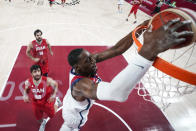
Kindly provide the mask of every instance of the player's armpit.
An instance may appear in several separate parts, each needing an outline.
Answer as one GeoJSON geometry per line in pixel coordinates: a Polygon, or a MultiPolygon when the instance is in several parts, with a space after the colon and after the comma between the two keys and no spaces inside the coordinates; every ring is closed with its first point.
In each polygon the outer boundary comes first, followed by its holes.
{"type": "Polygon", "coordinates": [[[83,78],[77,83],[76,84],[74,87],[78,89],[84,97],[92,99],[97,100],[97,98],[96,93],[97,95],[96,91],[97,93],[97,88],[98,84],[96,84],[91,80],[88,78],[83,78]]]}

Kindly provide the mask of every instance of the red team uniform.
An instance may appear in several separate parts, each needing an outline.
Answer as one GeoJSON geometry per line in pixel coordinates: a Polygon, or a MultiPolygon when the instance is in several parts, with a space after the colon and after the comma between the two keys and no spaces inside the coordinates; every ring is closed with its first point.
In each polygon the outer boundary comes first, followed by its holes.
{"type": "Polygon", "coordinates": [[[29,96],[32,100],[32,103],[35,116],[37,120],[41,120],[43,118],[43,114],[44,112],[51,118],[53,117],[55,113],[54,107],[55,99],[53,102],[49,102],[48,100],[51,96],[53,92],[53,88],[49,86],[47,86],[47,77],[42,76],[40,84],[37,87],[33,82],[33,78],[28,79],[28,80],[30,84],[27,91],[28,91],[29,96]]]}
{"type": "Polygon", "coordinates": [[[38,64],[41,68],[42,72],[42,74],[45,74],[49,72],[48,65],[48,46],[46,40],[47,39],[42,39],[42,40],[41,44],[38,44],[36,40],[33,40],[32,42],[33,48],[33,52],[32,50],[33,57],[38,58],[40,58],[40,61],[34,64],[38,64]]]}
{"type": "Polygon", "coordinates": [[[134,12],[135,16],[136,14],[138,9],[141,4],[141,1],[139,0],[132,0],[138,3],[136,4],[132,4],[132,8],[130,12],[130,13],[134,12]]]}

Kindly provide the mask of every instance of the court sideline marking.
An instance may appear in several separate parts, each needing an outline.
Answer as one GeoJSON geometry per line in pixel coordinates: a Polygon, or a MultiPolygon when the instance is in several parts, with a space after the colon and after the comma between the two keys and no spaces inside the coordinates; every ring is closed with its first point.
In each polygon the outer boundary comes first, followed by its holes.
{"type": "MultiPolygon", "coordinates": [[[[125,119],[124,121],[122,117],[121,117],[115,112],[111,109],[99,103],[94,102],[93,106],[94,105],[96,105],[103,108],[111,113],[115,116],[126,126],[129,131],[133,131],[132,130],[129,125],[125,122],[125,119]]],[[[60,108],[59,107],[56,113],[62,109],[62,105],[60,108]]],[[[50,119],[49,116],[46,120],[46,125],[47,123],[50,119]]]]}

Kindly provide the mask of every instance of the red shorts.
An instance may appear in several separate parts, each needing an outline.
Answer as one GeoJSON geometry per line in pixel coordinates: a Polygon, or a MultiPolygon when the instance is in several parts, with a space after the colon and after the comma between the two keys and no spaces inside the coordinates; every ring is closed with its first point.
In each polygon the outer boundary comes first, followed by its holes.
{"type": "Polygon", "coordinates": [[[130,13],[134,12],[135,16],[136,14],[138,9],[140,5],[141,4],[137,4],[133,5],[131,10],[130,13]]]}
{"type": "Polygon", "coordinates": [[[40,60],[40,61],[35,64],[37,64],[41,67],[42,73],[43,74],[44,74],[49,72],[48,65],[48,60],[40,60]]]}
{"type": "Polygon", "coordinates": [[[37,120],[41,120],[43,117],[44,113],[46,113],[51,119],[53,117],[55,113],[54,106],[55,101],[50,103],[49,102],[41,104],[39,104],[33,103],[33,109],[35,116],[37,120]]]}

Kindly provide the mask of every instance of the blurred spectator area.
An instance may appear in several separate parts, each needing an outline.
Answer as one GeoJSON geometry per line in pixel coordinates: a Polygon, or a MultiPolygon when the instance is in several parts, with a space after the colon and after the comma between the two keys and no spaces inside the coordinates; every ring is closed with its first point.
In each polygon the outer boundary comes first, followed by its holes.
{"type": "MultiPolygon", "coordinates": [[[[196,11],[196,0],[170,0],[170,3],[176,2],[176,7],[182,7],[191,9],[195,11],[196,11]]],[[[144,0],[142,4],[139,9],[144,12],[148,14],[148,15],[152,15],[150,13],[154,10],[156,2],[158,1],[156,0],[144,0]]],[[[169,5],[168,3],[168,0],[164,0],[164,4],[162,5],[161,10],[163,10],[171,7],[169,5]]],[[[124,0],[129,3],[133,0],[124,0]]]]}

